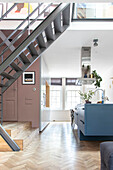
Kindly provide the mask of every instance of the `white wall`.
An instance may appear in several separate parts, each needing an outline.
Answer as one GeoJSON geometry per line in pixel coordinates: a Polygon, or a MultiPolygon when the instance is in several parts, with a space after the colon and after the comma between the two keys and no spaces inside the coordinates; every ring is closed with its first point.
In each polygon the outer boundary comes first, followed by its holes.
{"type": "Polygon", "coordinates": [[[55,121],[53,120],[58,121],[70,121],[70,111],[68,110],[69,111],[63,110],[51,110],[51,119],[50,117],[51,121],[55,121]]]}
{"type": "Polygon", "coordinates": [[[50,71],[50,76],[53,77],[61,77],[80,77],[81,72],[80,65],[81,48],[80,47],[75,45],[75,44],[77,40],[75,36],[73,36],[71,35],[75,32],[71,31],[65,31],[45,52],[43,55],[44,57],[45,55],[45,60],[47,64],[50,71]]]}
{"type": "Polygon", "coordinates": [[[103,81],[102,86],[104,90],[105,88],[105,97],[106,95],[109,99],[109,102],[105,101],[108,103],[113,103],[113,79],[110,78],[113,78],[113,66],[108,69],[110,70],[105,70],[103,78],[103,81]]]}
{"type": "Polygon", "coordinates": [[[40,109],[40,131],[42,131],[47,125],[50,121],[50,108],[46,107],[46,80],[50,86],[50,84],[49,71],[45,61],[42,55],[41,57],[41,68],[40,72],[41,70],[40,79],[41,82],[40,87],[40,94],[41,92],[40,96],[41,100],[40,106],[41,104],[40,109]]]}

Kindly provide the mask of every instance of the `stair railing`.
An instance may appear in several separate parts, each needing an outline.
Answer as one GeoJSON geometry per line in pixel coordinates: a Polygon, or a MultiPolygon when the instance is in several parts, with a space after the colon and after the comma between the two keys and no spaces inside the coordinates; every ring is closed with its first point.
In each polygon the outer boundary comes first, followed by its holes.
{"type": "MultiPolygon", "coordinates": [[[[35,20],[36,22],[38,18],[53,4],[51,2],[46,8],[45,6],[45,10],[44,8],[41,13],[34,19],[21,31],[20,32],[11,42],[9,46],[5,48],[4,49],[0,55],[1,58],[2,54],[3,56],[5,52],[19,39],[20,39],[20,38],[25,32],[29,27],[30,26],[35,23],[35,20]]],[[[2,42],[2,45],[15,33],[12,33],[12,34],[8,36],[6,40],[4,40],[5,42],[2,42]]],[[[29,16],[25,19],[26,22],[28,20],[29,16]]],[[[23,23],[24,21],[20,24],[21,26],[25,23],[23,23]]],[[[39,8],[41,5],[43,4],[39,5],[39,8]]],[[[30,17],[32,14],[31,12],[30,17]]],[[[18,30],[17,28],[16,31],[18,30]]],[[[20,27],[19,25],[18,27],[20,27]]],[[[0,45],[1,47],[1,43],[0,45]]]]}
{"type": "Polygon", "coordinates": [[[19,3],[15,3],[8,11],[5,11],[7,12],[3,15],[2,16],[0,19],[0,21],[4,19],[7,15],[10,11],[11,13],[11,10],[19,3]]]}
{"type": "MultiPolygon", "coordinates": [[[[41,3],[37,8],[36,7],[34,11],[33,9],[33,12],[29,14],[27,18],[23,20],[23,21],[10,35],[0,44],[0,48],[3,44],[5,44],[6,41],[10,39],[9,38],[13,36],[18,30],[22,25],[23,27],[23,25],[35,12],[41,7],[43,3],[41,3]]],[[[28,23],[27,28],[29,25],[28,23]]]]}

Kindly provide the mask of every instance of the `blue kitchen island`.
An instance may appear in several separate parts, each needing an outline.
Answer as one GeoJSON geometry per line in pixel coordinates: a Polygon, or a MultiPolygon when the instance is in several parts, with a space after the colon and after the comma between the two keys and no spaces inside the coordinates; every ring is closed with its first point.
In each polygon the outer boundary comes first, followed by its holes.
{"type": "Polygon", "coordinates": [[[75,123],[78,127],[78,135],[80,140],[113,140],[113,104],[83,104],[85,105],[79,104],[76,108],[74,113],[74,117],[75,123]]]}

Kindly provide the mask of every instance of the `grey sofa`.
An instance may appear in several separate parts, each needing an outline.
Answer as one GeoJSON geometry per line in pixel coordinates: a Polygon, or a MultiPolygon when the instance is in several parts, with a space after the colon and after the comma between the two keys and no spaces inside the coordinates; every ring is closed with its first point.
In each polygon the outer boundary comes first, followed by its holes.
{"type": "Polygon", "coordinates": [[[100,148],[101,160],[101,170],[113,170],[113,142],[103,142],[100,144],[100,148]]]}

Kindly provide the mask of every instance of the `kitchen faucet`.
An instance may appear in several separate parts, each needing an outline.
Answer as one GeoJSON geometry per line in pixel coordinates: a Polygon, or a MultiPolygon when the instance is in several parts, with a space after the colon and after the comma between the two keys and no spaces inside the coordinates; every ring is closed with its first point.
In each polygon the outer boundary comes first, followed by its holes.
{"type": "Polygon", "coordinates": [[[97,91],[101,90],[103,92],[102,95],[102,105],[104,103],[105,95],[105,90],[101,89],[97,89],[94,91],[94,95],[97,91]]]}

